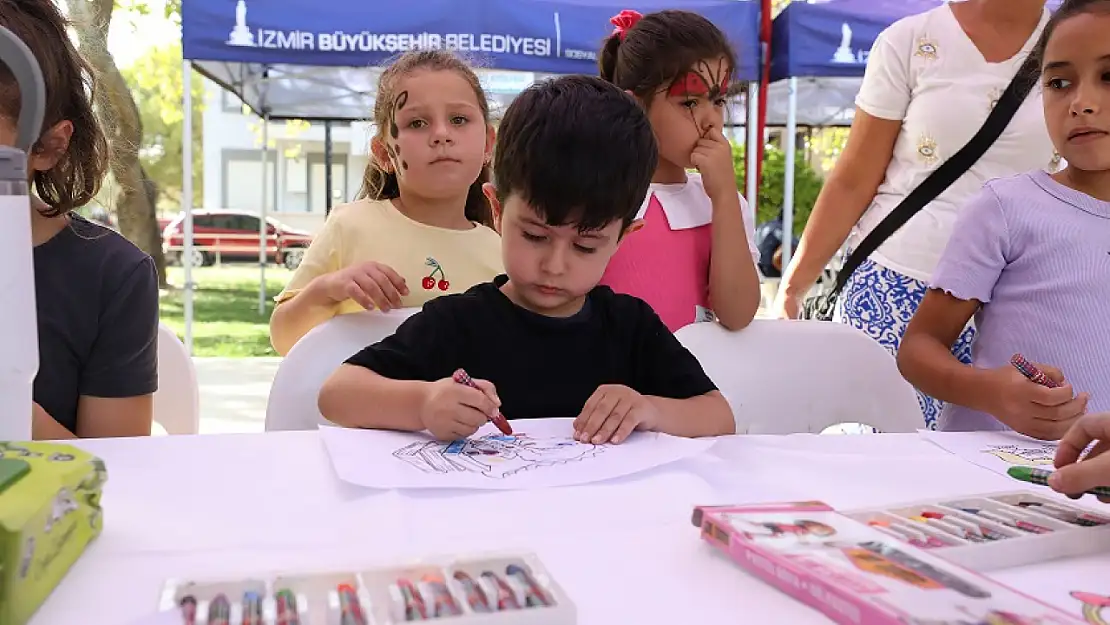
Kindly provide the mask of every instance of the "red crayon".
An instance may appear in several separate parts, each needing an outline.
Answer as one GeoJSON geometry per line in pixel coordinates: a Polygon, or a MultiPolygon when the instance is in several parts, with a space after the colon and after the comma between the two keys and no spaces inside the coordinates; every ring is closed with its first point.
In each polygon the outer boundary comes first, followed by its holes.
{"type": "MultiPolygon", "coordinates": [[[[493,423],[501,432],[507,435],[512,434],[511,426],[499,410],[495,410],[494,416],[489,417],[489,421],[493,423]]],[[[453,380],[457,383],[462,384],[481,391],[466,371],[460,368],[453,375],[453,380]]]]}
{"type": "Polygon", "coordinates": [[[1011,359],[1011,364],[1024,376],[1034,383],[1050,388],[1057,388],[1059,385],[1038,368],[1027,360],[1022,354],[1014,354],[1011,359]]]}

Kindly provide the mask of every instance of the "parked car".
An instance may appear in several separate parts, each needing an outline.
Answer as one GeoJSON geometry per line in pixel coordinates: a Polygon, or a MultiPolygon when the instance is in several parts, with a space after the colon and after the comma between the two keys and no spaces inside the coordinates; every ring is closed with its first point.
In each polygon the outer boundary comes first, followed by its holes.
{"type": "MultiPolygon", "coordinates": [[[[192,266],[203,266],[225,261],[258,261],[260,245],[260,223],[258,215],[243,211],[225,210],[193,210],[194,247],[192,253],[192,266]]],[[[267,217],[267,259],[291,269],[297,269],[312,238],[311,233],[293,228],[267,217]]],[[[184,213],[180,213],[163,230],[163,248],[168,262],[181,264],[184,244],[184,213]]]]}

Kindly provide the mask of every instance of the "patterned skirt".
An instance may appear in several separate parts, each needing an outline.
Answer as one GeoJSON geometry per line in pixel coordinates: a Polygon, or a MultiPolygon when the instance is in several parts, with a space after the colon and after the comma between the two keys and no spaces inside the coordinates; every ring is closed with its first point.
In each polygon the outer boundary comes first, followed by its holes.
{"type": "MultiPolygon", "coordinates": [[[[921,302],[928,288],[927,284],[887,268],[867,259],[859,267],[847,282],[839,299],[833,320],[845,323],[862,331],[877,341],[892,354],[896,355],[903,335],[914,313],[921,302]]],[[[918,391],[918,399],[927,429],[936,429],[937,419],[944,405],[941,401],[918,391]]],[[[975,331],[970,323],[961,334],[952,348],[952,352],[962,363],[971,364],[971,347],[975,331]]]]}

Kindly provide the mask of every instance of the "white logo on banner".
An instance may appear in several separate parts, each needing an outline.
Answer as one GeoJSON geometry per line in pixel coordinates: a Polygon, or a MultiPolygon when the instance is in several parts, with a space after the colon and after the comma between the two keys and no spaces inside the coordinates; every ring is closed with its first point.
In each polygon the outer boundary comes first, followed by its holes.
{"type": "Polygon", "coordinates": [[[419,49],[444,49],[463,52],[506,54],[539,57],[560,57],[574,59],[596,61],[598,53],[594,50],[579,50],[562,47],[562,35],[559,14],[554,12],[554,37],[521,37],[509,34],[487,33],[372,33],[368,31],[353,33],[343,31],[321,32],[257,28],[253,32],[248,25],[246,0],[237,0],[235,10],[235,23],[227,41],[228,45],[242,47],[258,47],[271,49],[331,52],[384,52],[390,54],[419,49]]]}
{"type": "Polygon", "coordinates": [[[236,19],[234,28],[229,35],[228,44],[233,46],[250,47],[255,47],[254,35],[250,32],[249,28],[246,24],[246,19],[247,9],[245,0],[237,0],[235,15],[236,19]]]}
{"type": "Polygon", "coordinates": [[[844,63],[851,64],[857,62],[857,57],[851,45],[852,37],[852,30],[849,24],[846,22],[841,26],[842,36],[840,47],[836,51],[832,60],[833,63],[844,63]]]}

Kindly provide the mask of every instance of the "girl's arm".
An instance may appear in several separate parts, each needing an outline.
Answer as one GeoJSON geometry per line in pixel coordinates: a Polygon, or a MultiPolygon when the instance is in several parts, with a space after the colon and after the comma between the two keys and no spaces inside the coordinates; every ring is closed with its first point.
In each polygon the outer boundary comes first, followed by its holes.
{"type": "Polygon", "coordinates": [[[133,397],[97,397],[82,395],[79,399],[77,409],[77,437],[86,438],[151,436],[153,417],[153,394],[133,397]]]}
{"type": "Polygon", "coordinates": [[[729,330],[740,330],[747,326],[755,317],[761,301],[760,279],[751,255],[741,204],[737,193],[726,193],[712,200],[713,207],[709,291],[711,306],[721,324],[729,330]]]}
{"type": "MultiPolygon", "coordinates": [[[[841,247],[874,198],[892,158],[895,143],[903,122],[874,117],[858,108],[843,152],[823,186],[801,237],[796,254],[791,259],[781,281],[776,307],[780,316],[796,318],[803,299],[833,256],[841,247]]],[[[784,228],[784,237],[792,236],[792,224],[784,228]]]]}
{"type": "Polygon", "coordinates": [[[336,315],[336,303],[327,294],[326,282],[330,274],[324,274],[312,278],[307,285],[294,295],[276,304],[270,320],[271,343],[278,355],[285,356],[302,337],[314,328],[336,315]]]}
{"type": "Polygon", "coordinates": [[[645,397],[654,407],[658,413],[658,422],[655,427],[656,431],[683,437],[703,437],[735,434],[735,419],[729,403],[718,390],[706,394],[686,399],[675,399],[652,396],[645,397]]]}
{"type": "Polygon", "coordinates": [[[40,405],[35,401],[32,408],[32,440],[58,440],[75,439],[77,436],[59,423],[40,405]]]}
{"type": "Polygon", "coordinates": [[[929,289],[908,326],[899,348],[897,356],[898,367],[907,381],[926,394],[943,401],[982,411],[988,411],[982,401],[985,391],[990,391],[986,371],[963,364],[951,353],[951,348],[982,303],[977,300],[961,300],[944,291],[929,289]]]}
{"type": "Polygon", "coordinates": [[[297,341],[315,327],[336,315],[336,303],[328,296],[326,282],[329,275],[341,269],[343,258],[341,225],[344,213],[336,211],[329,216],[320,232],[313,240],[305,252],[304,257],[283,291],[278,295],[270,321],[271,344],[279,355],[285,356],[297,341]]]}

